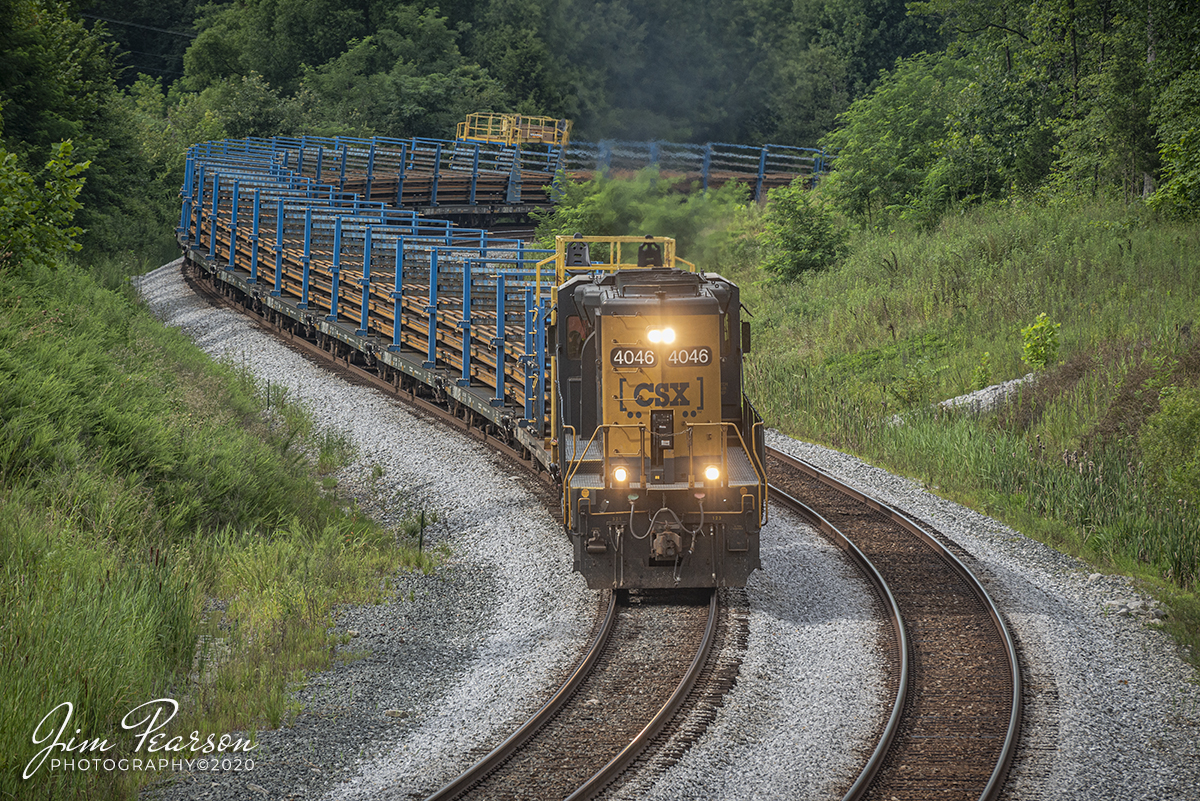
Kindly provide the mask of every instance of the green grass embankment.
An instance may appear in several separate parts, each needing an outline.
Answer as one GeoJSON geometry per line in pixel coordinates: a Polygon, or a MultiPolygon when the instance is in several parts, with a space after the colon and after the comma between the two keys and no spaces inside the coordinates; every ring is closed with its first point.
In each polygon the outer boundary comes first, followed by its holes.
{"type": "Polygon", "coordinates": [[[794,436],[844,449],[923,483],[1105,570],[1137,576],[1173,610],[1165,626],[1200,655],[1200,513],[1200,237],[1200,228],[1157,221],[1126,205],[1012,203],[947,217],[934,232],[857,233],[850,258],[838,268],[789,284],[763,282],[761,273],[745,267],[731,272],[746,288],[743,298],[755,315],[756,349],[746,367],[747,390],[768,423],[794,436]],[[1003,413],[978,417],[928,411],[932,403],[1032,371],[1022,360],[1022,331],[1041,313],[1060,324],[1058,355],[1003,413]],[[904,416],[904,425],[889,424],[896,413],[904,416]]]}
{"type": "Polygon", "coordinates": [[[0,630],[0,798],[131,797],[142,782],[158,778],[158,771],[52,770],[48,759],[27,781],[21,775],[63,719],[55,715],[32,741],[39,721],[63,701],[74,705],[70,726],[61,739],[105,739],[114,749],[78,756],[114,758],[139,756],[120,719],[137,705],[168,696],[183,706],[166,731],[185,738],[279,725],[292,714],[288,692],[307,670],[329,665],[336,643],[328,628],[335,604],[380,600],[397,568],[430,569],[432,561],[412,547],[411,531],[386,532],[324,489],[315,465],[346,449],[335,433],[317,431],[305,412],[281,399],[277,387],[268,401],[247,376],[210,360],[178,332],[159,325],[126,291],[105,290],[92,276],[110,274],[65,267],[0,278],[0,605],[5,610],[0,630]]]}

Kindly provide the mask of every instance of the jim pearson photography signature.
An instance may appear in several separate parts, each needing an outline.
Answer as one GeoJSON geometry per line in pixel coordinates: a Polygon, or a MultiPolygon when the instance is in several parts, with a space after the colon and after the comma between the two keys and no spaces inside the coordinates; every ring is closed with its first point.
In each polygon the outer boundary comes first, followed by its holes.
{"type": "MultiPolygon", "coordinates": [[[[135,754],[159,754],[163,756],[185,753],[204,754],[251,751],[258,747],[249,741],[223,734],[218,738],[213,733],[204,737],[197,731],[171,737],[161,731],[175,716],[180,708],[178,702],[169,698],[161,698],[141,704],[127,712],[121,721],[122,730],[135,732],[135,754]]],[[[69,730],[75,707],[71,702],[63,702],[48,712],[34,729],[32,740],[34,746],[49,742],[26,765],[23,778],[30,779],[53,753],[59,752],[78,756],[106,752],[116,746],[105,739],[85,737],[77,740],[75,736],[83,733],[78,728],[64,740],[69,730]],[[61,714],[61,721],[54,727],[61,714]]],[[[112,762],[123,770],[129,769],[132,760],[124,759],[112,762]]],[[[51,771],[62,761],[56,758],[51,760],[51,771]]]]}

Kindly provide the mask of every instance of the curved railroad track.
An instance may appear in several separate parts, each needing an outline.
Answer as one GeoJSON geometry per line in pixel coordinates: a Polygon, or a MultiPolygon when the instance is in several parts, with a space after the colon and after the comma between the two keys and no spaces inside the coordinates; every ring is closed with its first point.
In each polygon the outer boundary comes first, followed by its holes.
{"type": "Polygon", "coordinates": [[[606,618],[583,661],[559,691],[526,723],[482,759],[427,800],[444,801],[468,796],[472,799],[551,798],[575,801],[596,797],[626,770],[681,708],[704,669],[716,634],[719,610],[716,591],[638,596],[619,606],[614,592],[606,618]],[[701,596],[707,596],[707,603],[696,603],[701,596]]]}
{"type": "MultiPolygon", "coordinates": [[[[811,466],[769,448],[772,498],[811,520],[855,561],[876,587],[894,635],[888,648],[893,693],[892,710],[877,747],[843,800],[860,799],[998,799],[1015,750],[1020,721],[1020,672],[1011,636],[985,591],[960,561],[903,514],[859,494],[811,466]]],[[[705,635],[689,646],[688,657],[661,654],[670,627],[659,621],[660,637],[641,643],[641,657],[620,668],[621,658],[602,654],[638,650],[637,639],[649,623],[635,620],[642,612],[663,607],[657,603],[634,604],[621,616],[613,604],[586,657],[557,694],[528,723],[432,799],[470,798],[590,798],[600,793],[631,764],[683,703],[703,668],[716,627],[716,594],[705,635]],[[673,677],[675,692],[658,713],[643,714],[648,675],[673,677]],[[613,713],[598,706],[602,698],[628,701],[627,710],[613,713]],[[598,735],[599,721],[620,720],[608,734],[598,735]],[[662,658],[672,669],[650,668],[647,660],[662,658]]],[[[354,353],[338,351],[337,342],[315,343],[253,312],[248,316],[301,351],[320,356],[348,377],[398,394],[418,409],[482,440],[537,473],[529,459],[506,443],[471,425],[469,419],[378,378],[368,366],[353,364],[354,353]]],[[[208,282],[189,277],[189,285],[214,302],[252,312],[208,282]]],[[[548,506],[556,507],[548,485],[543,485],[548,506]]]]}
{"type": "MultiPolygon", "coordinates": [[[[521,728],[452,783],[429,798],[450,799],[469,794],[471,798],[591,798],[602,792],[644,753],[667,745],[675,715],[685,709],[713,707],[733,682],[738,665],[712,666],[707,659],[714,642],[734,627],[732,636],[744,639],[745,617],[735,622],[722,621],[716,592],[703,592],[708,615],[697,624],[694,593],[634,594],[619,615],[614,593],[607,612],[579,666],[549,701],[521,728]],[[608,753],[612,759],[595,765],[598,756],[608,753]],[[658,695],[667,700],[660,706],[653,703],[658,695]]],[[[354,351],[340,350],[336,341],[313,341],[221,291],[224,287],[184,270],[185,278],[193,289],[214,304],[235,309],[294,348],[316,359],[351,381],[373,385],[405,400],[410,406],[484,442],[541,478],[537,489],[550,510],[558,512],[558,496],[551,491],[551,477],[510,444],[469,423],[470,418],[379,378],[369,366],[357,363],[354,351]]],[[[699,732],[686,732],[670,746],[695,739],[699,732]]]]}
{"type": "Polygon", "coordinates": [[[895,637],[890,651],[895,699],[890,717],[874,753],[844,799],[926,800],[933,799],[991,800],[998,798],[1015,751],[1021,716],[1021,676],[1014,643],[997,609],[972,573],[934,537],[898,511],[862,495],[814,467],[769,448],[767,466],[772,475],[773,500],[788,505],[810,520],[855,558],[873,580],[886,608],[890,606],[895,637]]]}

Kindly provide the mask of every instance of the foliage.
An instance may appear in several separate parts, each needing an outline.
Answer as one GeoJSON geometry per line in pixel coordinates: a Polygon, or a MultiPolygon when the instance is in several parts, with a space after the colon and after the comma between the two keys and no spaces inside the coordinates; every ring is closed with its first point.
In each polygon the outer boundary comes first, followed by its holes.
{"type": "Polygon", "coordinates": [[[830,209],[806,187],[803,178],[797,178],[790,185],[769,190],[764,220],[764,237],[768,255],[763,268],[775,274],[785,281],[793,281],[806,271],[827,269],[848,253],[849,230],[837,221],[830,209]]]}
{"type": "Polygon", "coordinates": [[[82,9],[86,24],[105,28],[118,46],[121,68],[117,83],[124,88],[135,82],[139,75],[148,75],[158,80],[173,81],[183,76],[183,54],[195,37],[191,24],[197,15],[197,8],[205,4],[205,0],[86,0],[74,4],[82,9]]]}
{"type": "Polygon", "coordinates": [[[341,2],[337,0],[267,0],[254,3],[210,4],[202,8],[196,22],[200,33],[185,54],[185,83],[190,90],[198,91],[226,80],[249,76],[252,72],[260,74],[267,84],[289,95],[298,88],[305,64],[321,64],[340,55],[351,41],[372,34],[372,14],[378,14],[385,4],[377,2],[341,2]]]}
{"type": "Polygon", "coordinates": [[[347,52],[315,68],[306,68],[302,82],[308,129],[327,134],[446,137],[468,113],[503,104],[504,89],[479,66],[464,62],[455,43],[456,35],[447,25],[447,21],[430,10],[420,11],[414,7],[400,7],[389,13],[386,23],[374,34],[351,43],[347,52]]]}
{"type": "Polygon", "coordinates": [[[972,390],[981,390],[986,388],[991,385],[991,356],[990,351],[984,351],[981,356],[973,374],[970,386],[972,390]]]}
{"type": "Polygon", "coordinates": [[[39,720],[61,701],[75,704],[74,724],[91,736],[109,737],[114,758],[131,755],[131,743],[118,724],[125,712],[153,698],[174,697],[184,705],[170,736],[194,731],[229,732],[280,723],[287,707],[287,690],[301,670],[327,667],[334,651],[329,615],[336,604],[378,601],[385,579],[405,564],[428,572],[437,560],[408,546],[408,534],[384,530],[318,486],[313,460],[329,437],[302,408],[260,388],[229,366],[214,364],[178,331],[166,328],[124,293],[106,290],[75,266],[33,267],[0,275],[0,598],[6,614],[0,625],[0,680],[6,700],[0,711],[0,793],[6,797],[135,798],[141,772],[40,770],[31,781],[20,779],[24,766],[38,749],[29,739],[39,720]]]}
{"type": "Polygon", "coordinates": [[[1181,136],[1178,142],[1162,145],[1161,154],[1164,165],[1162,186],[1150,199],[1148,206],[1180,219],[1193,220],[1200,217],[1200,126],[1190,130],[1181,136]]]}
{"type": "MultiPolygon", "coordinates": [[[[843,0],[823,5],[719,0],[587,3],[580,0],[473,0],[437,3],[363,0],[335,5],[326,0],[274,0],[256,3],[212,4],[199,10],[197,36],[186,52],[184,85],[192,92],[257,73],[285,97],[303,96],[308,90],[337,107],[332,85],[348,86],[366,112],[349,118],[348,129],[402,136],[403,130],[380,127],[397,119],[424,132],[475,99],[487,103],[473,107],[574,118],[578,134],[589,137],[654,138],[745,142],[780,141],[809,146],[833,125],[834,117],[898,57],[941,46],[944,39],[934,18],[908,16],[903,0],[843,0]],[[389,55],[382,60],[355,50],[366,47],[389,55]],[[395,37],[416,44],[396,49],[395,37]],[[419,111],[393,107],[415,103],[419,111]]],[[[343,117],[318,103],[317,129],[334,131],[343,117]]]]}
{"type": "Polygon", "coordinates": [[[187,148],[197,143],[225,138],[227,133],[222,114],[215,105],[220,93],[215,91],[207,95],[182,92],[173,87],[169,93],[164,91],[162,81],[142,74],[126,91],[130,105],[129,114],[135,127],[140,149],[164,184],[171,187],[182,186],[187,148]]]}
{"type": "Polygon", "coordinates": [[[72,162],[72,144],[68,141],[53,146],[51,159],[45,164],[43,189],[39,190],[32,176],[19,168],[17,156],[0,148],[0,272],[28,264],[51,264],[65,252],[78,250],[81,246],[74,240],[82,230],[72,224],[75,213],[81,206],[77,199],[85,180],[81,175],[90,164],[86,162],[78,164],[72,162]]]}
{"type": "Polygon", "coordinates": [[[31,0],[0,0],[0,18],[7,23],[0,28],[0,102],[3,106],[4,148],[18,156],[18,167],[31,173],[53,144],[71,139],[75,160],[90,163],[86,181],[77,198],[81,205],[75,218],[85,259],[130,249],[140,250],[159,242],[170,225],[169,203],[176,186],[168,192],[155,184],[155,178],[135,136],[127,102],[115,85],[118,57],[103,25],[85,29],[69,5],[31,0]]]}
{"type": "MultiPolygon", "coordinates": [[[[1129,201],[1149,194],[1159,165],[1158,144],[1178,140],[1179,132],[1172,133],[1174,113],[1155,113],[1162,92],[1193,66],[1200,51],[1195,34],[1200,31],[1200,14],[1194,4],[1096,0],[1050,6],[1025,0],[983,4],[962,0],[934,0],[911,4],[914,12],[941,15],[946,31],[958,31],[953,52],[991,54],[995,74],[1009,83],[1032,90],[1036,113],[1026,116],[1031,149],[1026,161],[1038,169],[1029,173],[1058,193],[1113,194],[1129,201]],[[1053,164],[1053,172],[1041,171],[1041,166],[1053,164]]],[[[975,131],[986,136],[987,128],[976,127],[975,131]]],[[[1012,120],[1022,128],[1019,114],[1012,120]]],[[[1012,114],[1021,106],[1009,104],[1012,114]]]]}
{"type": "Polygon", "coordinates": [[[1042,369],[1056,360],[1059,344],[1058,333],[1062,323],[1051,323],[1045,312],[1039,313],[1034,323],[1021,329],[1023,344],[1022,361],[1036,369],[1042,369]]]}
{"type": "Polygon", "coordinates": [[[1141,427],[1167,399],[1171,386],[1194,386],[1200,379],[1200,355],[1192,335],[1200,292],[1200,231],[1194,226],[1148,218],[1120,202],[1091,203],[1072,198],[1046,205],[1016,198],[947,216],[933,232],[902,224],[887,232],[857,232],[853,250],[836,269],[807,273],[794,285],[755,281],[756,265],[750,260],[729,275],[741,284],[745,304],[754,311],[756,347],[744,366],[748,393],[768,423],[795,436],[848,450],[903,472],[1109,570],[1119,569],[1185,587],[1194,586],[1200,567],[1197,509],[1155,496],[1151,456],[1134,451],[1141,427]],[[1043,310],[1047,315],[1044,327],[1057,331],[1058,349],[1034,383],[1024,385],[999,414],[974,416],[921,411],[930,403],[1025,375],[1021,332],[1043,310]],[[904,408],[904,425],[891,423],[904,408]]]}
{"type": "Polygon", "coordinates": [[[1160,410],[1148,418],[1140,433],[1139,446],[1143,462],[1157,488],[1168,500],[1186,503],[1193,509],[1200,509],[1200,388],[1171,386],[1162,401],[1160,410]]]}
{"type": "Polygon", "coordinates": [[[849,215],[870,225],[876,224],[888,210],[897,208],[917,193],[940,154],[940,143],[947,133],[949,116],[967,82],[964,63],[946,56],[922,54],[899,62],[895,70],[883,78],[869,95],[856,101],[841,118],[842,127],[821,139],[821,146],[837,154],[833,172],[825,182],[825,189],[833,201],[849,215]]]}
{"type": "Polygon", "coordinates": [[[600,174],[587,182],[566,182],[561,185],[561,194],[553,210],[540,218],[536,235],[545,244],[551,247],[555,235],[643,235],[670,236],[676,239],[678,256],[693,259],[711,258],[716,247],[728,238],[730,223],[737,219],[745,201],[747,190],[739,184],[726,184],[717,190],[684,192],[677,191],[680,181],[662,178],[654,168],[640,171],[632,180],[616,180],[600,174]]]}
{"type": "Polygon", "coordinates": [[[301,110],[299,101],[284,96],[268,84],[261,75],[252,71],[248,75],[221,79],[209,85],[200,95],[197,104],[212,111],[206,112],[219,121],[225,135],[233,138],[268,137],[295,134],[301,129],[301,110]]]}

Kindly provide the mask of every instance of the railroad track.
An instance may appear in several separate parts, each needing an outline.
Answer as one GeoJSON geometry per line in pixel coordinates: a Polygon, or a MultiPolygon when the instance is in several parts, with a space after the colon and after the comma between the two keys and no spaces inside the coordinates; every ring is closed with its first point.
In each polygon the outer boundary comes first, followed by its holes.
{"type": "Polygon", "coordinates": [[[1021,715],[1021,677],[1014,644],[997,609],[970,571],[934,537],[899,512],[858,493],[812,466],[769,448],[768,469],[773,477],[772,500],[789,506],[812,521],[856,560],[875,584],[890,618],[894,637],[889,652],[894,704],[878,746],[844,799],[928,800],[953,799],[990,801],[999,797],[1016,747],[1021,715]]]}
{"type": "MultiPolygon", "coordinates": [[[[736,677],[738,664],[710,665],[707,655],[727,635],[744,642],[747,624],[744,612],[735,620],[722,619],[717,592],[702,591],[652,594],[622,593],[629,603],[617,605],[618,594],[612,592],[608,610],[579,666],[548,702],[516,732],[457,779],[434,794],[431,799],[473,798],[590,798],[603,792],[639,757],[662,746],[679,750],[701,733],[677,725],[673,719],[682,709],[700,710],[699,719],[707,720],[736,677]]],[[[224,286],[184,272],[189,285],[211,303],[244,312],[256,324],[350,380],[374,385],[402,398],[417,409],[483,441],[543,478],[541,494],[548,507],[557,512],[557,496],[549,491],[547,473],[537,471],[512,447],[429,400],[398,389],[366,367],[353,362],[350,352],[324,348],[256,313],[221,290],[224,286]]],[[[672,762],[678,753],[665,755],[659,764],[672,762]]]]}
{"type": "Polygon", "coordinates": [[[550,798],[577,801],[598,796],[625,771],[678,713],[702,676],[718,630],[719,605],[716,591],[633,596],[628,604],[618,605],[614,592],[606,618],[583,661],[559,691],[528,721],[480,761],[430,797],[427,801],[446,801],[466,797],[478,799],[550,798]]]}
{"type": "MultiPolygon", "coordinates": [[[[808,518],[852,556],[875,583],[890,617],[893,708],[877,747],[844,799],[993,799],[998,798],[1015,748],[1020,719],[1020,674],[1012,639],[985,591],[964,566],[932,537],[898,512],[860,496],[814,468],[771,449],[768,460],[774,499],[808,518]]],[[[465,775],[430,798],[589,798],[601,792],[631,763],[669,719],[671,714],[647,715],[609,713],[598,708],[601,697],[642,705],[649,692],[644,676],[700,673],[712,634],[708,633],[689,659],[663,655],[675,668],[663,671],[642,661],[626,679],[591,678],[608,689],[559,692],[543,709],[551,719],[568,720],[559,713],[575,716],[575,735],[562,728],[540,738],[558,746],[541,750],[552,755],[515,758],[513,754],[539,739],[532,734],[539,724],[527,725],[474,767],[484,774],[465,775]],[[629,749],[614,745],[624,734],[606,734],[607,747],[597,748],[597,720],[621,720],[629,749]],[[592,759],[573,765],[570,760],[585,754],[592,759]],[[610,762],[595,763],[601,753],[611,754],[610,762]],[[678,669],[687,660],[689,671],[678,669]]],[[[520,453],[455,414],[397,387],[338,353],[332,342],[329,351],[252,313],[257,324],[274,331],[294,347],[325,358],[328,364],[356,381],[378,385],[531,468],[520,453]]],[[[620,677],[619,659],[599,657],[612,633],[600,633],[592,644],[597,655],[587,657],[571,680],[585,681],[602,661],[612,676],[620,677]]],[[[213,302],[248,311],[208,282],[189,279],[189,283],[213,302]]],[[[621,629],[636,632],[645,628],[627,615],[621,629]]],[[[676,709],[689,692],[685,688],[671,696],[676,709]]],[[[547,485],[544,496],[552,509],[555,500],[547,485]]],[[[646,655],[656,650],[644,643],[646,655]]],[[[658,638],[658,647],[672,638],[658,638]]],[[[660,606],[642,603],[644,610],[660,606]]]]}

